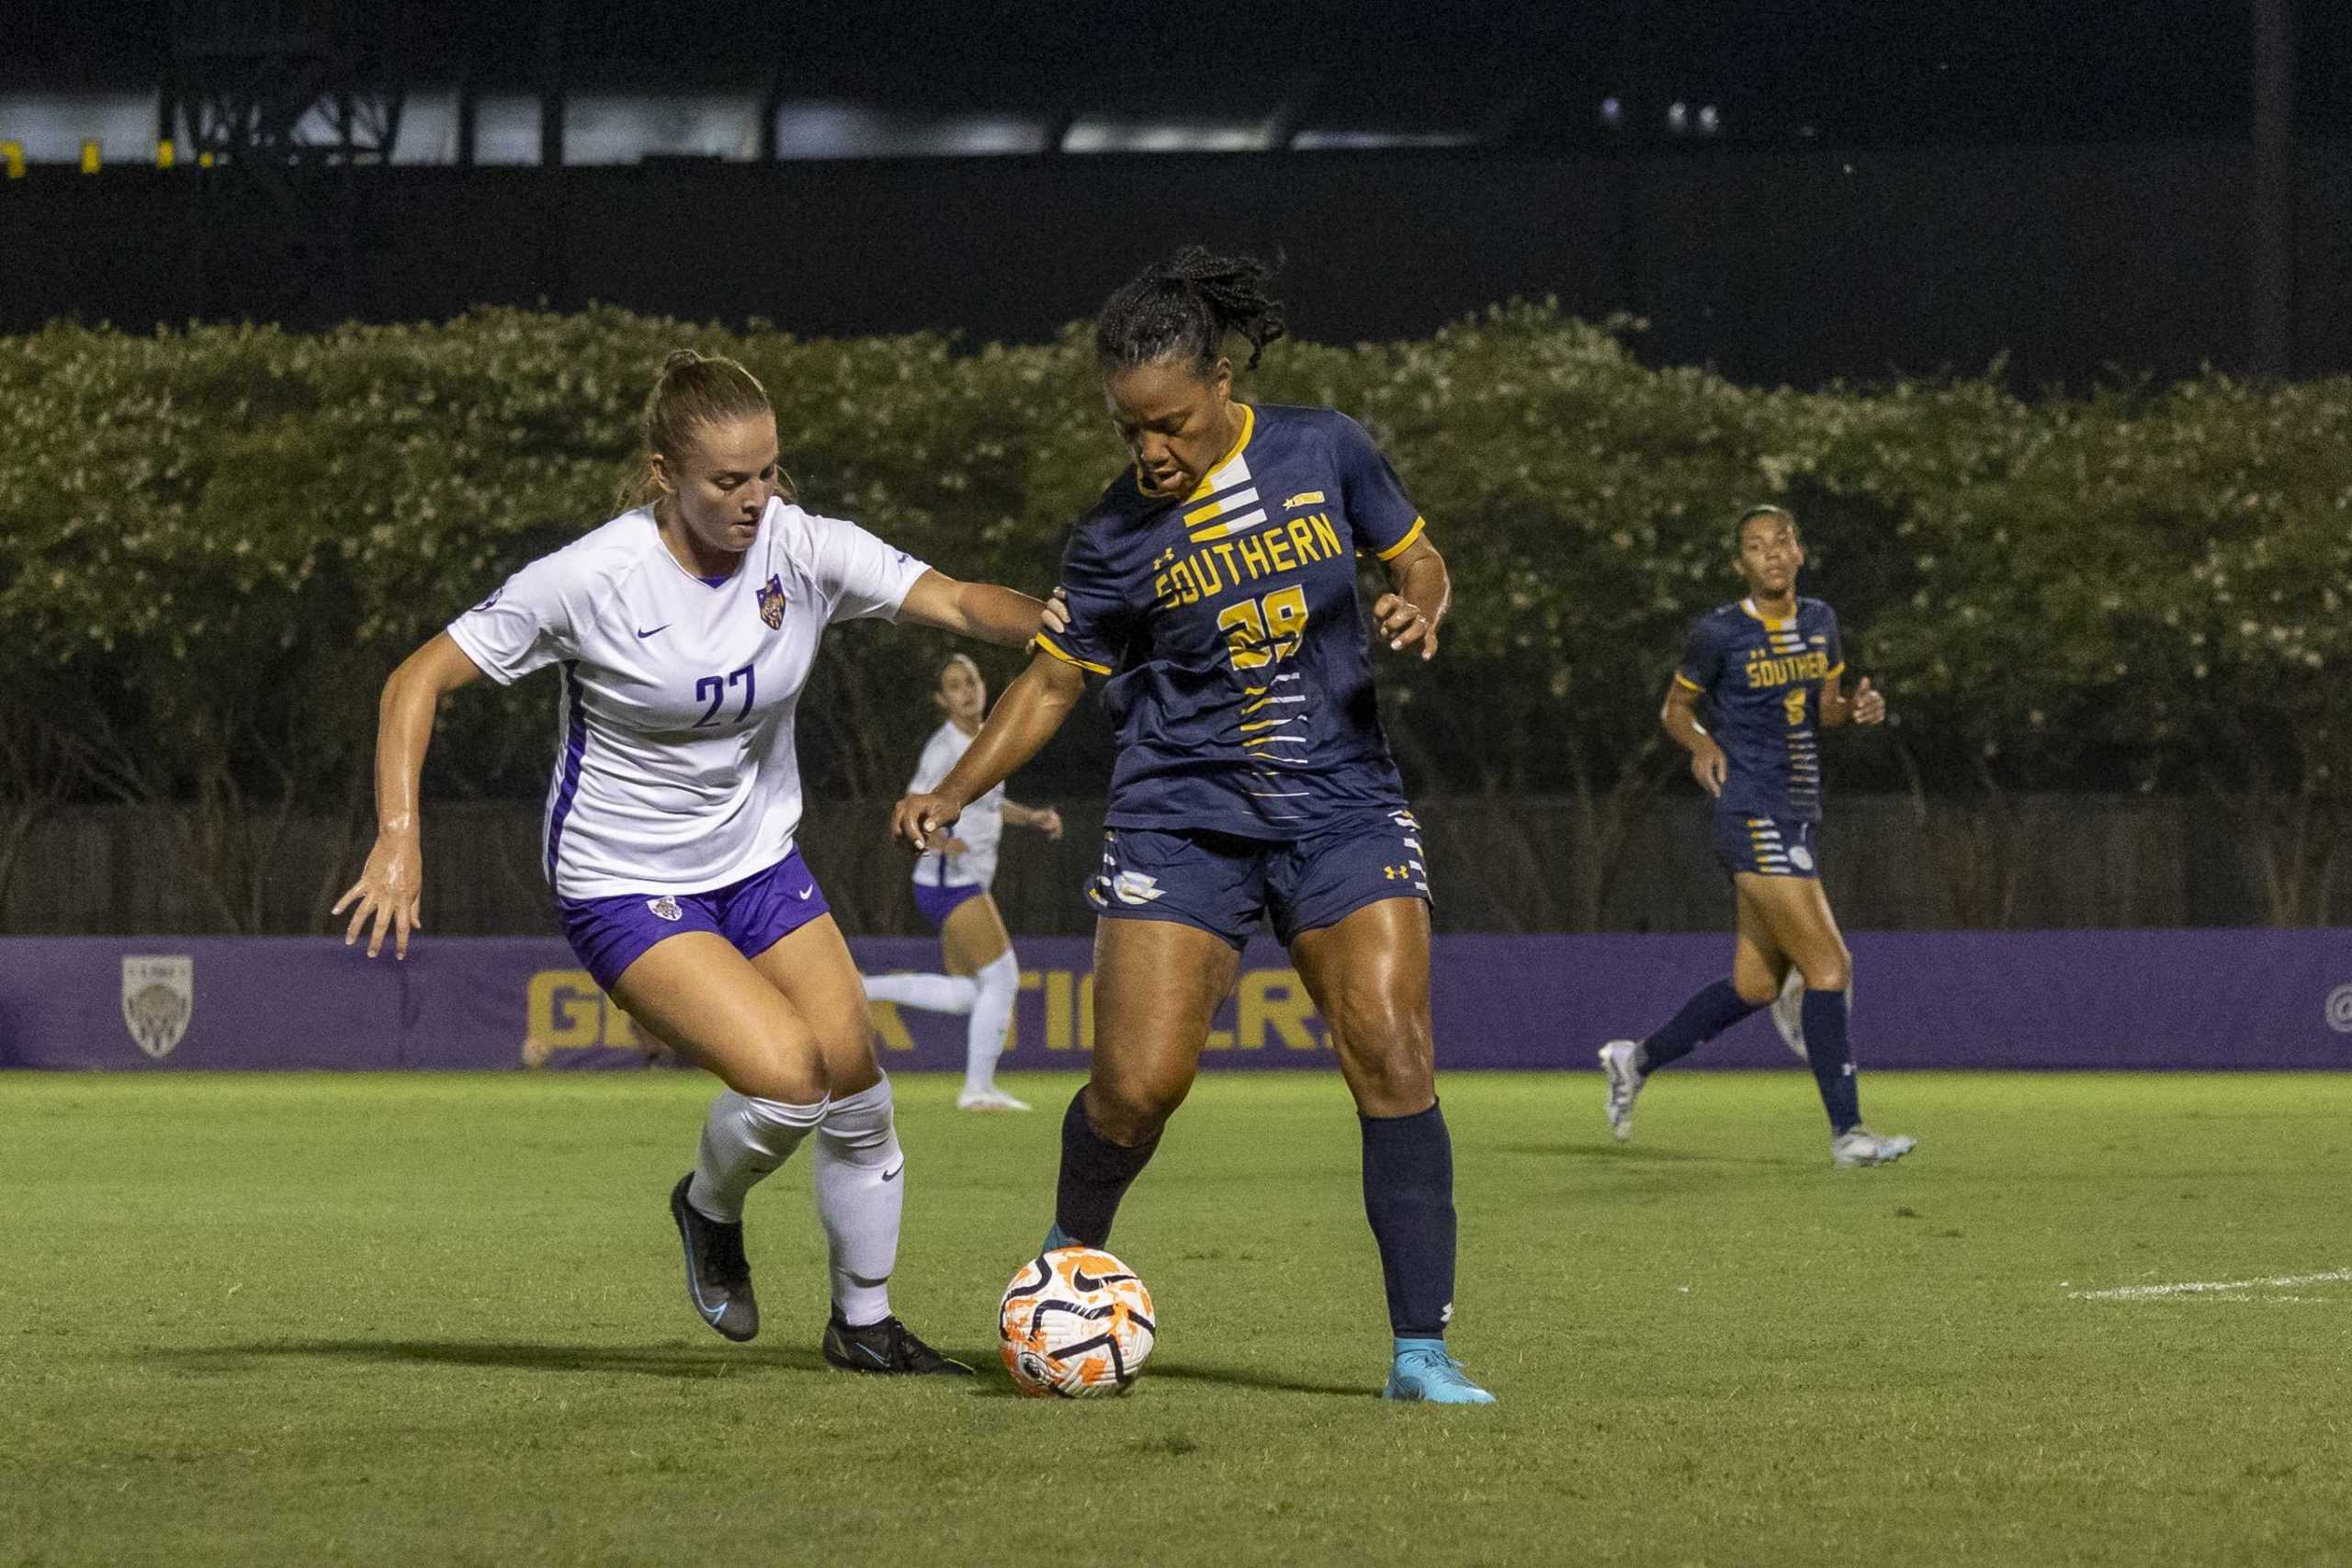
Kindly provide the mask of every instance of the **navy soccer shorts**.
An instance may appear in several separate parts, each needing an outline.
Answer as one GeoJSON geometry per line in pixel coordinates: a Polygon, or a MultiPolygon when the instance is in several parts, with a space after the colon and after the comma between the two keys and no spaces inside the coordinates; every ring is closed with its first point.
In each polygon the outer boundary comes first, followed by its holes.
{"type": "Polygon", "coordinates": [[[1399,897],[1431,902],[1419,826],[1409,811],[1395,810],[1359,815],[1296,840],[1261,840],[1207,831],[1117,828],[1105,832],[1100,867],[1085,892],[1089,903],[1102,917],[1175,921],[1209,931],[1239,950],[1263,919],[1285,947],[1306,931],[1328,928],[1371,903],[1399,897]]]}
{"type": "Polygon", "coordinates": [[[1807,820],[1747,816],[1740,813],[1718,812],[1714,818],[1715,849],[1720,861],[1729,872],[1817,879],[1819,874],[1816,845],[1817,824],[1807,820]]]}

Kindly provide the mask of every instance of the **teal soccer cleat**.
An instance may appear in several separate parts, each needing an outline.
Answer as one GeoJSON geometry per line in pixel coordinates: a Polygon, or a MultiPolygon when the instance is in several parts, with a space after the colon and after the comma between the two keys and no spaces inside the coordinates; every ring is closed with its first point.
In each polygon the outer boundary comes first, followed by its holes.
{"type": "Polygon", "coordinates": [[[1077,1245],[1056,1223],[1051,1223],[1041,1245],[1041,1255],[1077,1245]]]}
{"type": "Polygon", "coordinates": [[[1492,1404],[1496,1396],[1469,1381],[1463,1368],[1449,1353],[1442,1339],[1399,1339],[1396,1341],[1395,1358],[1382,1398],[1392,1401],[1458,1404],[1492,1404]]]}

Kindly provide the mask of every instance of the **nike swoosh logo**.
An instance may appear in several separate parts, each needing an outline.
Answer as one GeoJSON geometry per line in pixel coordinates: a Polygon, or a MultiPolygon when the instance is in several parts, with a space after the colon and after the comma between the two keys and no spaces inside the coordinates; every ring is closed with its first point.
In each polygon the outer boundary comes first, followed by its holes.
{"type": "Polygon", "coordinates": [[[882,1180],[887,1183],[897,1179],[903,1171],[903,1164],[894,1168],[884,1174],[882,1180]]]}
{"type": "Polygon", "coordinates": [[[811,897],[815,890],[813,886],[801,890],[796,896],[800,899],[805,901],[811,897]]]}
{"type": "Polygon", "coordinates": [[[635,634],[636,637],[641,640],[657,634],[665,629],[670,623],[665,623],[661,626],[648,630],[637,630],[635,634]]]}

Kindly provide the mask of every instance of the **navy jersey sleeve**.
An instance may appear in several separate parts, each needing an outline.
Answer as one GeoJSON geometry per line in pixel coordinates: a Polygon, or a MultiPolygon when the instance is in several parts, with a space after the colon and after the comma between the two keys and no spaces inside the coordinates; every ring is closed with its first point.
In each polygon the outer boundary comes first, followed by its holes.
{"type": "Polygon", "coordinates": [[[1717,617],[1711,614],[1702,616],[1692,624],[1675,676],[1677,682],[1692,692],[1704,693],[1713,689],[1720,676],[1723,660],[1723,643],[1716,628],[1717,617]]]}
{"type": "Polygon", "coordinates": [[[1383,560],[1394,559],[1424,532],[1425,525],[1389,463],[1364,429],[1353,420],[1340,414],[1334,424],[1333,460],[1341,485],[1343,508],[1359,547],[1383,560]]]}
{"type": "Polygon", "coordinates": [[[1124,585],[1093,544],[1092,532],[1084,521],[1073,533],[1065,553],[1060,584],[1068,604],[1069,625],[1063,634],[1039,632],[1036,645],[1047,653],[1096,675],[1112,675],[1128,639],[1136,611],[1125,600],[1124,585]]]}

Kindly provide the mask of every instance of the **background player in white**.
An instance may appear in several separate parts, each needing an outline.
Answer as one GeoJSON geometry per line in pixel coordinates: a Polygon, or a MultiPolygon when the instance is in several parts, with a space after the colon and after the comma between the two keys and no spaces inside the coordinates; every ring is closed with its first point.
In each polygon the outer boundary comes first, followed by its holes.
{"type": "Polygon", "coordinates": [[[888,1306],[904,1190],[889,1084],[876,1062],[865,1000],[845,944],[794,843],[802,804],[794,748],[795,708],[827,625],[865,616],[905,620],[1015,648],[1037,632],[1041,604],[1008,588],[953,581],[849,523],[812,515],[792,502],[779,470],[776,423],[763,388],[741,365],[681,350],[665,362],[644,410],[644,465],[627,512],[526,568],[404,661],[383,690],[376,765],[379,833],[362,874],[334,908],[354,907],[347,943],[368,924],[372,958],[390,927],[398,957],[421,920],[420,775],[440,696],[485,674],[502,683],[551,663],[560,669],[558,752],[545,816],[544,859],[566,934],[586,968],[639,1025],[726,1083],[708,1112],[695,1165],[670,1194],[694,1305],[713,1329],[736,1341],[757,1333],[758,1311],[741,1239],[745,1195],[813,1134],[816,1203],[829,1241],[833,1308],[821,1344],[828,1362],[862,1371],[969,1372],[910,1334],[888,1306]]]}
{"type": "MultiPolygon", "coordinates": [[[[917,908],[940,934],[944,974],[899,974],[865,977],[865,988],[871,999],[967,1017],[967,1075],[956,1103],[962,1111],[1025,1111],[1031,1107],[998,1088],[993,1076],[1018,997],[1019,966],[1004,920],[990,893],[1003,824],[1037,829],[1057,841],[1064,827],[1057,810],[1025,807],[1006,797],[1001,783],[966,807],[953,835],[917,860],[912,875],[917,908]]],[[[987,713],[987,688],[978,666],[967,654],[951,654],[941,665],[932,700],[946,719],[929,739],[906,793],[918,794],[935,788],[963,756],[987,713]]]]}

